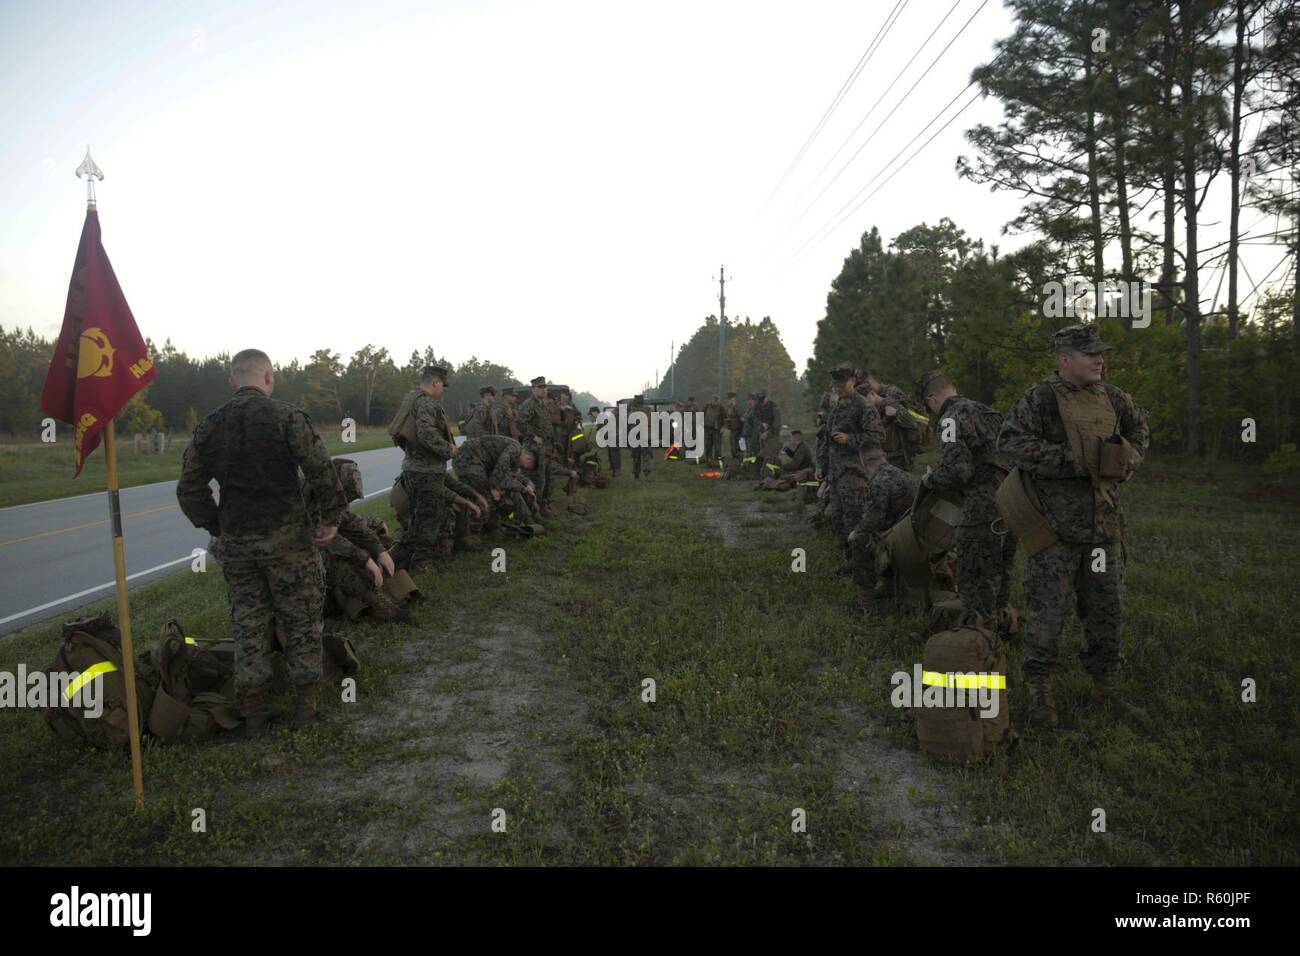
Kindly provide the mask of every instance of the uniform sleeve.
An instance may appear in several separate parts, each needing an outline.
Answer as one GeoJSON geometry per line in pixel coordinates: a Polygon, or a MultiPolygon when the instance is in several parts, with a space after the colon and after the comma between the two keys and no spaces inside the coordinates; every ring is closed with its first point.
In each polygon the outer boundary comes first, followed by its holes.
{"type": "Polygon", "coordinates": [[[888,513],[888,495],[883,481],[871,480],[868,485],[865,505],[862,517],[856,529],[860,537],[873,537],[881,531],[880,525],[884,515],[888,513]]]}
{"type": "Polygon", "coordinates": [[[1034,396],[1034,389],[1021,396],[1005,420],[998,437],[998,449],[1010,464],[1034,476],[1046,478],[1077,477],[1078,473],[1071,462],[1067,461],[1067,446],[1046,440],[1043,436],[1044,428],[1041,408],[1034,396]]]}
{"type": "Polygon", "coordinates": [[[829,446],[830,440],[828,427],[823,426],[818,429],[817,436],[817,448],[815,458],[817,471],[826,476],[829,470],[829,446]]]}
{"type": "Polygon", "coordinates": [[[974,458],[968,442],[973,437],[969,406],[959,406],[940,418],[938,424],[938,433],[940,449],[939,461],[925,480],[926,486],[939,490],[955,490],[963,488],[972,478],[974,471],[974,458]],[[943,437],[950,419],[952,423],[953,439],[945,442],[943,437]]]}
{"type": "Polygon", "coordinates": [[[1136,470],[1143,462],[1150,443],[1150,436],[1146,410],[1140,407],[1128,393],[1116,388],[1112,396],[1117,407],[1119,433],[1131,444],[1131,456],[1130,467],[1136,470]]]}
{"type": "Polygon", "coordinates": [[[855,432],[846,433],[847,437],[846,446],[852,449],[857,450],[883,445],[885,438],[884,428],[876,408],[863,400],[863,404],[859,419],[859,429],[855,432]]]}
{"type": "Polygon", "coordinates": [[[196,429],[195,435],[184,452],[181,476],[178,482],[176,492],[179,507],[188,520],[196,527],[204,529],[214,536],[220,536],[218,509],[210,484],[212,476],[205,467],[197,450],[199,433],[196,429]]]}
{"type": "Polygon", "coordinates": [[[475,410],[467,422],[464,431],[466,438],[474,438],[481,437],[485,432],[483,409],[481,406],[475,410]]]}
{"type": "Polygon", "coordinates": [[[489,478],[491,486],[495,487],[506,488],[515,467],[518,463],[518,451],[512,448],[499,455],[495,465],[489,478]]]}
{"type": "Polygon", "coordinates": [[[415,406],[415,424],[417,437],[421,445],[437,456],[447,459],[451,457],[451,446],[444,435],[430,400],[417,400],[415,406]]]}
{"type": "Polygon", "coordinates": [[[446,487],[453,491],[454,494],[472,501],[476,493],[473,488],[453,476],[448,474],[445,480],[446,487]]]}
{"type": "Polygon", "coordinates": [[[376,558],[383,549],[376,534],[357,516],[349,510],[345,510],[339,519],[338,533],[325,548],[331,555],[363,564],[370,558],[376,558]]]}
{"type": "Polygon", "coordinates": [[[336,526],[346,508],[347,502],[332,462],[321,438],[304,411],[294,410],[286,423],[286,439],[296,463],[303,473],[309,492],[310,499],[319,510],[319,520],[326,526],[336,526]]]}

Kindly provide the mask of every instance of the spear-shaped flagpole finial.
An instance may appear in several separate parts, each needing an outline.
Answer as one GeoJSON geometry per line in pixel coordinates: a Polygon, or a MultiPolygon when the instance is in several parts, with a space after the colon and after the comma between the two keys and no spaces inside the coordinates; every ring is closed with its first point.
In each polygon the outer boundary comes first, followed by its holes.
{"type": "Polygon", "coordinates": [[[85,158],[76,171],[76,177],[81,178],[86,178],[87,184],[87,196],[88,208],[95,208],[96,202],[94,187],[94,183],[96,179],[103,181],[104,175],[91,156],[88,145],[85,158]]]}

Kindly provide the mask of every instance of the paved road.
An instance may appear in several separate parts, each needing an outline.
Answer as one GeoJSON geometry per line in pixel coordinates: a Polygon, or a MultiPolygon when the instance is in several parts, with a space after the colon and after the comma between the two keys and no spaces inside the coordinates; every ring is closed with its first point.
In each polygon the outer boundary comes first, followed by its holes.
{"type": "MultiPolygon", "coordinates": [[[[65,613],[113,595],[113,563],[106,494],[102,492],[0,509],[0,636],[65,613]]],[[[175,496],[176,480],[128,488],[120,491],[128,581],[130,588],[188,568],[193,549],[206,547],[208,535],[192,527],[179,510],[175,496]]],[[[393,447],[348,455],[360,464],[368,499],[387,493],[400,470],[402,453],[393,447]]]]}

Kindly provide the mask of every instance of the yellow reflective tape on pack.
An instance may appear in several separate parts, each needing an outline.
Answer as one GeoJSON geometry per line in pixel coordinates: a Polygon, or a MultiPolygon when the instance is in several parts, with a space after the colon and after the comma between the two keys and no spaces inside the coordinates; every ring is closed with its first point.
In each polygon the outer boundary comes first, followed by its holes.
{"type": "Polygon", "coordinates": [[[974,689],[981,687],[1006,690],[1006,679],[1005,675],[995,673],[987,674],[968,673],[946,674],[941,672],[923,671],[922,678],[922,684],[933,686],[974,689]]]}
{"type": "Polygon", "coordinates": [[[929,417],[907,408],[908,413],[919,423],[924,424],[929,424],[929,417]]]}
{"type": "Polygon", "coordinates": [[[576,441],[576,440],[585,438],[586,436],[585,432],[581,432],[571,436],[571,441],[576,441]]]}
{"type": "Polygon", "coordinates": [[[778,469],[778,465],[771,463],[766,463],[766,467],[768,467],[774,474],[778,469]]]}
{"type": "Polygon", "coordinates": [[[102,661],[80,673],[70,683],[64,692],[65,699],[71,701],[74,695],[87,683],[106,673],[114,672],[118,670],[117,666],[107,661],[102,661]]]}
{"type": "Polygon", "coordinates": [[[198,645],[198,641],[188,636],[184,638],[185,643],[192,645],[198,645]]]}

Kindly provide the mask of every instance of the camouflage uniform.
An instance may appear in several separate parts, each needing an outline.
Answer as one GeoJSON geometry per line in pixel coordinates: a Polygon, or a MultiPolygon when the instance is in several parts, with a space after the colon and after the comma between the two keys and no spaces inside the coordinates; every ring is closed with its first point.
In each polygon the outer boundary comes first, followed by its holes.
{"type": "Polygon", "coordinates": [[[722,450],[721,434],[725,418],[724,408],[719,401],[711,401],[704,407],[704,436],[705,440],[704,457],[705,462],[716,462],[721,460],[722,450]]]}
{"type": "Polygon", "coordinates": [[[535,467],[532,476],[539,504],[548,503],[553,492],[548,481],[548,466],[547,453],[553,446],[553,429],[550,410],[545,401],[530,395],[518,409],[518,425],[523,445],[533,451],[535,458],[535,467]]]}
{"type": "Polygon", "coordinates": [[[730,455],[733,460],[738,460],[742,458],[742,454],[739,443],[744,425],[744,420],[742,414],[736,404],[734,398],[728,400],[725,413],[726,417],[726,427],[729,433],[730,455]]]}
{"type": "Polygon", "coordinates": [[[452,457],[453,441],[441,403],[422,391],[416,398],[412,409],[418,441],[412,445],[403,441],[405,454],[401,471],[402,481],[410,501],[410,510],[401,539],[394,551],[393,558],[398,565],[411,569],[438,558],[437,540],[447,519],[449,505],[457,495],[446,486],[446,462],[452,457]]]}
{"type": "Polygon", "coordinates": [[[470,438],[476,438],[485,435],[494,435],[498,433],[498,417],[493,413],[493,409],[484,403],[477,406],[464,427],[464,434],[470,438]]]}
{"type": "Polygon", "coordinates": [[[959,396],[948,397],[935,418],[941,458],[932,471],[921,480],[924,485],[939,491],[956,491],[962,493],[962,519],[954,537],[957,588],[963,609],[977,611],[991,625],[1000,621],[1008,604],[1016,544],[1015,535],[993,531],[999,517],[995,502],[996,490],[1008,472],[996,449],[1003,418],[987,405],[959,396]],[[951,440],[944,440],[951,430],[951,440]]]}
{"type": "Polygon", "coordinates": [[[630,434],[632,430],[634,420],[630,417],[633,413],[640,413],[646,416],[645,437],[641,447],[633,447],[631,451],[634,477],[639,479],[643,474],[647,479],[650,477],[655,449],[648,447],[653,437],[649,415],[651,410],[646,407],[643,400],[639,401],[634,399],[629,411],[629,420],[628,429],[630,434]]]}
{"type": "Polygon", "coordinates": [[[519,414],[517,405],[512,405],[503,398],[501,404],[495,412],[496,420],[496,426],[495,433],[505,436],[519,439],[523,437],[518,418],[519,414]]]}
{"type": "Polygon", "coordinates": [[[761,477],[774,472],[779,465],[781,419],[779,409],[775,403],[765,397],[756,403],[755,410],[757,422],[757,439],[758,445],[757,454],[761,477]]]}
{"type": "MultiPolygon", "coordinates": [[[[1057,665],[1057,650],[1071,591],[1075,592],[1079,614],[1084,620],[1085,641],[1080,657],[1086,670],[1096,678],[1118,670],[1121,659],[1123,551],[1123,517],[1116,488],[1109,499],[1071,459],[1067,437],[1059,409],[1056,388],[1077,389],[1055,374],[1030,388],[1017,402],[1001,429],[998,446],[1008,462],[1032,476],[1047,519],[1061,540],[1027,559],[1024,581],[1029,618],[1026,628],[1024,671],[1028,678],[1046,679],[1057,665]],[[1094,548],[1105,549],[1105,572],[1093,571],[1094,548]]],[[[1139,465],[1150,442],[1145,413],[1125,391],[1105,382],[1086,386],[1087,391],[1107,396],[1116,415],[1118,432],[1132,445],[1132,467],[1139,465]]]]}
{"type": "MultiPolygon", "coordinates": [[[[884,547],[883,536],[901,520],[915,501],[919,481],[917,477],[886,461],[880,464],[875,473],[868,481],[865,501],[862,516],[854,530],[856,534],[855,546],[861,547],[868,555],[874,555],[884,547]]],[[[875,577],[875,562],[868,564],[866,579],[871,580],[875,577]]]]}
{"type": "Polygon", "coordinates": [[[199,424],[185,453],[176,493],[181,510],[194,526],[206,529],[219,543],[221,568],[228,587],[233,638],[236,644],[235,691],[241,701],[268,690],[272,675],[270,657],[275,645],[274,627],[278,623],[283,635],[287,677],[294,686],[316,685],[321,675],[323,568],[313,540],[314,526],[304,501],[298,473],[300,469],[319,509],[321,522],[333,526],[339,521],[347,503],[327,451],[307,415],[289,404],[272,399],[256,387],[244,386],[199,424]],[[217,479],[221,503],[215,502],[208,482],[217,479]]]}
{"type": "Polygon", "coordinates": [[[493,435],[467,440],[462,446],[455,465],[456,477],[490,501],[493,488],[501,493],[500,508],[513,516],[512,520],[524,523],[531,523],[535,519],[525,496],[524,474],[519,465],[519,458],[523,450],[519,442],[505,436],[493,435]]]}
{"type": "Polygon", "coordinates": [[[787,464],[781,466],[778,473],[783,476],[794,475],[802,471],[815,469],[815,463],[813,454],[807,443],[801,441],[799,445],[789,450],[790,460],[787,464]]]}
{"type": "Polygon", "coordinates": [[[837,543],[861,591],[869,588],[871,583],[868,570],[871,557],[861,542],[849,543],[849,535],[862,519],[867,497],[867,479],[862,454],[881,445],[884,433],[878,414],[866,399],[856,392],[846,397],[838,398],[830,408],[826,428],[827,441],[817,449],[817,471],[829,479],[834,511],[832,523],[837,543]],[[836,443],[832,437],[835,433],[844,433],[847,440],[842,444],[836,443]]]}

